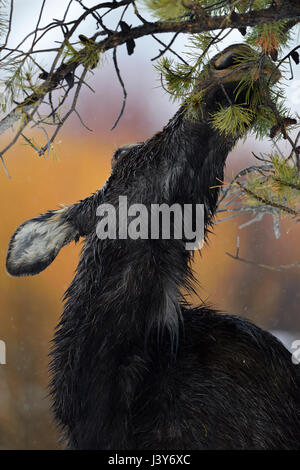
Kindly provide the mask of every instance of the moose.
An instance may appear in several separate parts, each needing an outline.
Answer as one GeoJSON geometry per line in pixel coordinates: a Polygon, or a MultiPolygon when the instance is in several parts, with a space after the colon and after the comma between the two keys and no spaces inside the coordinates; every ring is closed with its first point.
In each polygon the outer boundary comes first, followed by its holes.
{"type": "MultiPolygon", "coordinates": [[[[126,196],[129,204],[143,204],[150,209],[152,203],[204,205],[204,229],[206,238],[214,220],[226,158],[241,135],[222,134],[211,125],[210,115],[220,106],[227,107],[229,102],[246,103],[244,93],[235,94],[241,75],[248,72],[254,64],[235,68],[235,58],[247,45],[235,44],[211,58],[204,76],[200,73],[195,86],[203,90],[204,103],[197,117],[191,119],[184,104],[163,129],[147,140],[118,149],[112,160],[112,173],[103,188],[78,203],[48,212],[25,222],[17,228],[9,244],[6,267],[9,274],[15,276],[36,275],[52,263],[62,247],[81,237],[85,239],[75,277],[66,292],[64,310],[56,331],[51,352],[51,391],[54,414],[67,448],[113,450],[300,449],[300,370],[292,362],[290,353],[274,336],[244,319],[217,311],[204,304],[192,308],[183,292],[193,288],[192,251],[185,248],[185,239],[99,238],[96,233],[98,207],[103,203],[118,207],[120,195],[126,196]]],[[[264,74],[275,73],[271,61],[264,74]]]]}

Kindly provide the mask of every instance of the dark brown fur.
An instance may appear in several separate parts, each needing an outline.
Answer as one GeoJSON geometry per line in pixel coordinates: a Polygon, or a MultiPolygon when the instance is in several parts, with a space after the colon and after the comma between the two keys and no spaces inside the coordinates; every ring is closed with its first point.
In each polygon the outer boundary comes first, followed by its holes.
{"type": "MultiPolygon", "coordinates": [[[[193,279],[190,267],[191,253],[185,250],[184,240],[99,240],[95,232],[97,221],[96,210],[100,203],[109,203],[118,208],[119,195],[128,196],[128,204],[142,203],[148,207],[154,203],[204,204],[206,231],[212,222],[215,211],[226,158],[236,141],[234,137],[224,137],[211,127],[208,116],[220,104],[229,105],[220,86],[214,85],[207,92],[204,114],[194,121],[188,120],[185,108],[181,108],[162,131],[147,141],[133,146],[120,160],[116,159],[112,174],[104,189],[64,211],[61,223],[74,228],[74,238],[81,236],[86,238],[76,274],[65,296],[65,308],[56,332],[51,355],[53,410],[69,448],[76,449],[298,449],[300,433],[299,397],[300,383],[298,370],[284,346],[271,335],[239,317],[223,315],[203,305],[194,309],[185,302],[181,292],[192,287],[193,279]]],[[[36,242],[29,234],[18,240],[15,234],[11,242],[7,264],[8,270],[14,274],[33,274],[46,267],[47,259],[39,266],[18,265],[13,255],[20,244],[30,247],[36,242]]],[[[233,79],[226,82],[226,92],[233,100],[236,83],[233,79]]],[[[51,212],[33,220],[42,224],[55,214],[51,212]]],[[[55,248],[49,257],[48,265],[58,253],[55,248]]],[[[19,228],[26,234],[28,221],[19,228]]]]}

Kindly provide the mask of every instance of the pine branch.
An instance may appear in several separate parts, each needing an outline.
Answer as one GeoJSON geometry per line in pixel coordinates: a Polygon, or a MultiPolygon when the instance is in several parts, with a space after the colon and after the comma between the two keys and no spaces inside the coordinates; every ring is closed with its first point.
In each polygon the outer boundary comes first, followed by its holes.
{"type": "Polygon", "coordinates": [[[239,182],[234,183],[239,186],[240,189],[251,197],[255,199],[262,204],[267,205],[265,206],[270,206],[281,211],[289,214],[294,216],[295,217],[299,215],[299,212],[296,211],[289,207],[285,206],[284,205],[270,200],[260,196],[251,190],[245,187],[239,182]]]}
{"type": "MultiPolygon", "coordinates": [[[[95,42],[95,51],[102,53],[126,43],[130,40],[138,39],[145,36],[162,33],[201,33],[220,29],[224,30],[229,28],[236,29],[249,26],[256,26],[286,19],[295,24],[300,21],[300,0],[294,0],[293,2],[287,1],[278,8],[271,7],[263,10],[259,10],[251,11],[246,13],[227,16],[222,15],[210,16],[208,15],[198,16],[196,20],[190,19],[183,21],[177,21],[173,20],[169,21],[146,22],[139,26],[132,28],[127,31],[115,32],[99,42],[95,42]]],[[[82,49],[77,55],[76,60],[72,59],[62,64],[50,74],[43,84],[39,86],[31,96],[18,105],[0,121],[0,135],[13,126],[22,116],[26,112],[32,108],[35,104],[44,99],[47,94],[55,90],[61,81],[63,81],[69,74],[73,74],[80,65],[85,66],[85,62],[88,51],[88,46],[82,49]]],[[[118,2],[102,2],[84,12],[73,25],[68,35],[69,38],[76,29],[79,24],[91,13],[100,9],[116,9],[131,3],[131,0],[123,0],[118,2]]]]}

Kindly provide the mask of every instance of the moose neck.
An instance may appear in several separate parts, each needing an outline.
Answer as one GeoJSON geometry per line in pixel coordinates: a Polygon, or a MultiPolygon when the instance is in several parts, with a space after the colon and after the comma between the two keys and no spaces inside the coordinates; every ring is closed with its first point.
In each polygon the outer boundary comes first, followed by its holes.
{"type": "MultiPolygon", "coordinates": [[[[145,371],[161,361],[174,359],[182,325],[181,288],[189,288],[193,277],[190,268],[190,252],[185,249],[183,240],[155,240],[149,239],[99,240],[94,229],[88,236],[75,278],[66,294],[67,300],[60,327],[56,334],[52,366],[54,377],[52,391],[55,397],[54,409],[59,420],[69,428],[72,445],[93,448],[126,448],[126,444],[118,440],[120,435],[126,436],[128,432],[130,409],[134,397],[142,383],[145,371]],[[111,408],[117,410],[112,420],[111,408]],[[152,347],[145,347],[151,341],[152,347]],[[86,439],[83,435],[86,428],[86,439]]],[[[223,168],[229,151],[235,143],[235,139],[225,139],[212,129],[206,119],[191,121],[185,118],[185,112],[181,109],[160,133],[131,151],[129,157],[117,165],[100,200],[117,206],[119,195],[127,195],[128,204],[142,203],[148,207],[154,202],[199,204],[203,203],[205,207],[205,226],[211,222],[216,207],[218,190],[213,188],[223,176],[223,168]]]]}
{"type": "MultiPolygon", "coordinates": [[[[143,348],[147,337],[153,333],[156,338],[162,334],[168,334],[172,348],[176,347],[181,321],[181,310],[182,290],[190,289],[193,282],[193,276],[190,267],[191,254],[186,248],[185,241],[181,239],[110,239],[100,240],[94,230],[87,238],[83,253],[74,279],[66,295],[67,301],[64,317],[73,321],[72,329],[76,328],[76,322],[85,333],[88,347],[92,344],[97,345],[103,356],[113,350],[123,352],[123,346],[131,344],[143,348]]],[[[181,108],[162,131],[131,152],[128,158],[120,162],[108,182],[102,202],[111,204],[117,208],[120,195],[127,196],[128,205],[142,203],[148,208],[154,203],[181,204],[203,204],[205,209],[205,229],[211,223],[216,207],[218,195],[218,186],[223,178],[223,170],[227,155],[234,144],[236,139],[225,139],[216,131],[212,129],[207,119],[187,120],[184,112],[181,108]]]]}
{"type": "Polygon", "coordinates": [[[156,152],[165,159],[161,164],[162,169],[161,176],[165,191],[161,196],[169,204],[175,203],[198,204],[203,204],[205,211],[205,228],[212,223],[215,214],[219,192],[223,179],[223,174],[227,156],[236,143],[238,137],[221,135],[217,130],[213,129],[209,119],[215,107],[207,105],[198,119],[188,119],[186,110],[182,107],[158,136],[154,136],[147,145],[151,144],[151,140],[158,140],[156,152]]]}
{"type": "MultiPolygon", "coordinates": [[[[151,330],[167,331],[173,343],[175,343],[180,323],[180,311],[181,289],[190,289],[193,278],[190,268],[191,253],[187,250],[184,240],[176,239],[113,239],[100,240],[94,229],[87,239],[75,278],[66,294],[67,301],[64,317],[74,316],[81,326],[85,324],[85,331],[93,336],[98,344],[102,338],[105,345],[108,341],[121,345],[123,338],[126,343],[132,341],[136,345],[138,337],[142,344],[151,330]],[[93,325],[93,329],[88,330],[88,325],[93,325]]],[[[117,166],[107,184],[104,194],[101,194],[101,203],[109,203],[117,208],[120,194],[127,197],[128,205],[142,203],[148,208],[154,203],[204,205],[204,219],[205,231],[212,221],[216,208],[220,183],[223,179],[223,171],[227,155],[237,140],[234,138],[225,138],[212,128],[208,119],[211,109],[207,106],[203,117],[195,120],[187,119],[185,109],[181,108],[162,131],[132,151],[129,156],[117,166]]]]}

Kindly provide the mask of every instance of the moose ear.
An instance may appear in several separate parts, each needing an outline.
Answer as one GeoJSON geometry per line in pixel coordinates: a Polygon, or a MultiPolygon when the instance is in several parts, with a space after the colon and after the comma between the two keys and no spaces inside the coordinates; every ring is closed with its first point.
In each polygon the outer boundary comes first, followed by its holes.
{"type": "Polygon", "coordinates": [[[6,267],[7,271],[10,275],[17,276],[34,275],[39,273],[52,263],[55,258],[62,247],[74,240],[79,238],[78,230],[73,226],[66,216],[66,212],[69,208],[68,206],[56,211],[50,211],[38,217],[29,220],[20,225],[10,240],[6,262],[6,267]]]}

